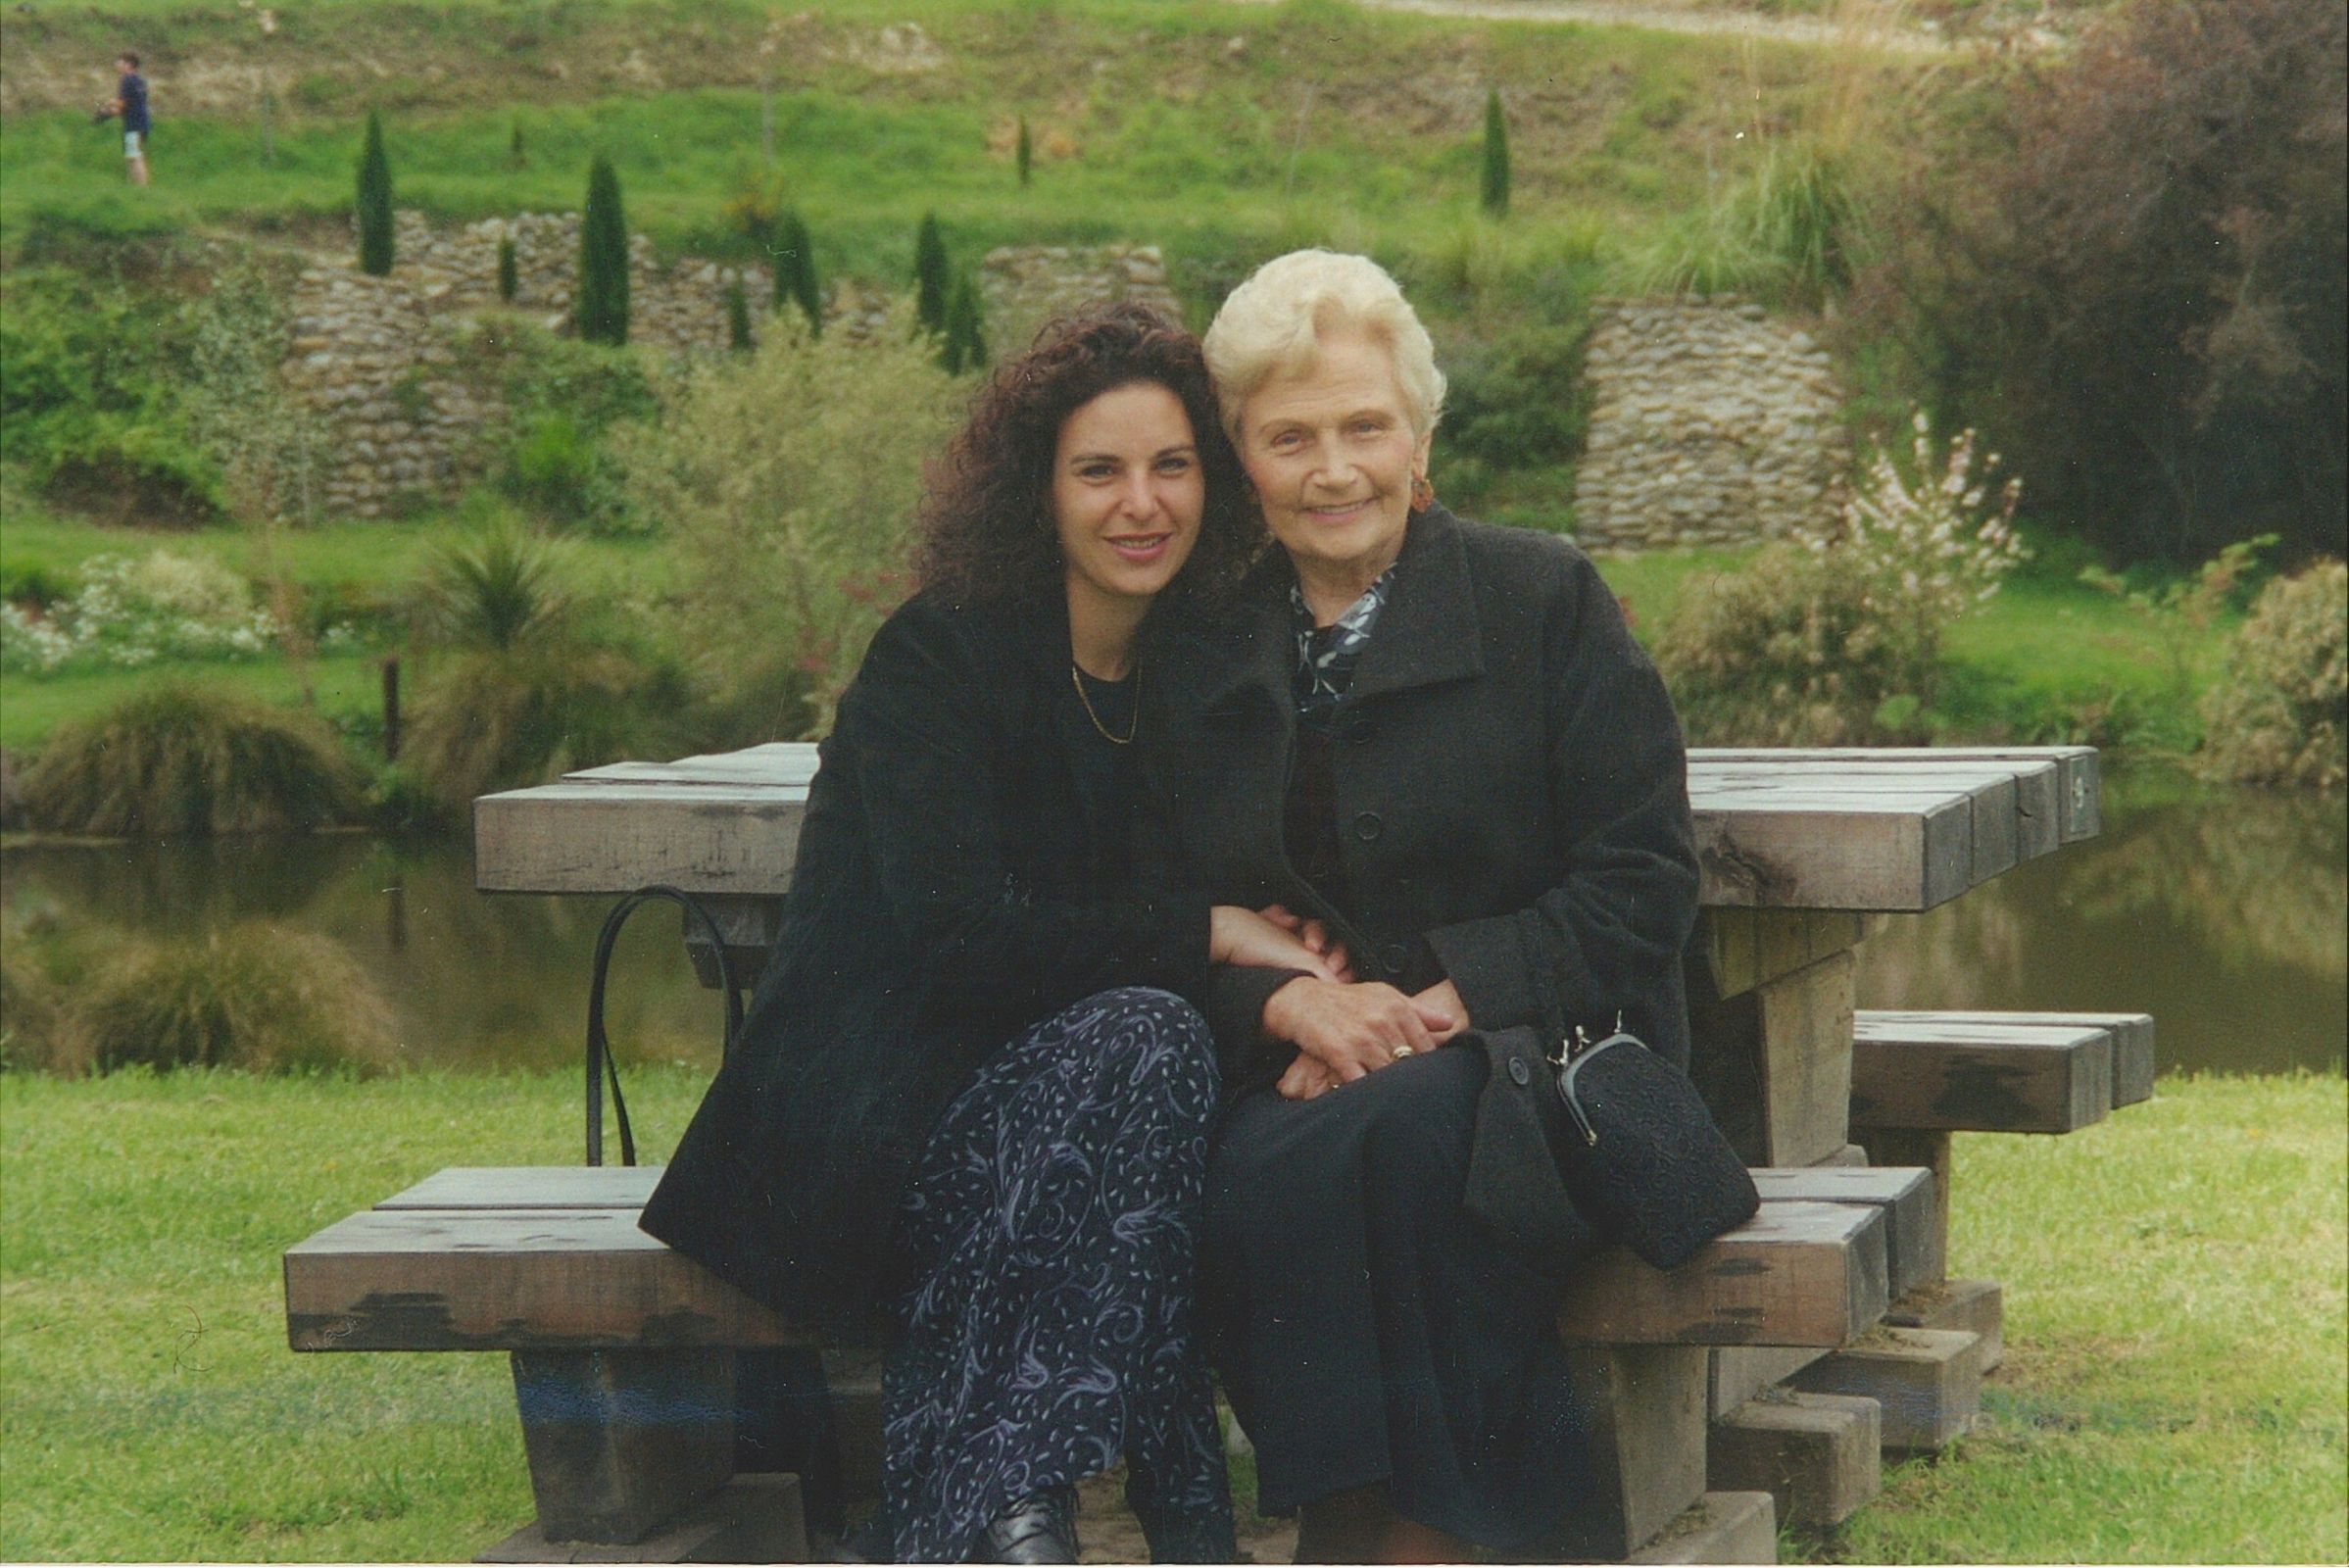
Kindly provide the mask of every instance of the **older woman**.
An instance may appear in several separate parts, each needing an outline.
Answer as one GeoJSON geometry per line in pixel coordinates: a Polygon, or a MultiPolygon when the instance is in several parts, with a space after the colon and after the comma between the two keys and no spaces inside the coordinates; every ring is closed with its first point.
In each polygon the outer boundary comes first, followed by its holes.
{"type": "Polygon", "coordinates": [[[1158,754],[1191,868],[1215,899],[1318,916],[1343,938],[1358,979],[1224,966],[1208,986],[1230,1105],[1210,1162],[1201,1302],[1211,1354],[1256,1449],[1263,1509],[1301,1512],[1299,1560],[1438,1560],[1537,1547],[1577,1502],[1588,1469],[1554,1323],[1563,1255],[1521,1255],[1478,1219],[1468,1161],[1486,1056],[1455,1037],[1519,1024],[1633,1030],[1663,1054],[1686,1059],[1681,961],[1698,889],[1679,730],[1661,684],[1589,560],[1562,538],[1467,522],[1433,503],[1427,464],[1444,388],[1427,335],[1391,278],[1367,259],[1307,250],[1272,261],[1230,296],[1204,340],[1223,416],[1277,549],[1243,585],[1236,624],[1199,640],[1182,673],[1190,718],[1158,754]]]}
{"type": "Polygon", "coordinates": [[[990,381],[937,474],[923,516],[922,590],[879,630],[822,746],[781,928],[738,1051],[721,1070],[644,1214],[643,1226],[792,1318],[859,1327],[882,1306],[897,1330],[884,1372],[883,1526],[859,1541],[907,1561],[1075,1562],[1072,1484],[1130,1457],[1128,1492],[1159,1560],[1228,1561],[1234,1550],[1220,1442],[1191,1322],[1193,1259],[1217,1070],[1204,1022],[1181,995],[1199,993],[1211,960],[1338,970],[1261,914],[1210,905],[1152,858],[1161,812],[1146,809],[1133,743],[1164,721],[1146,620],[1159,596],[1235,560],[1249,540],[1197,340],[1140,306],[1065,320],[990,381]]]}

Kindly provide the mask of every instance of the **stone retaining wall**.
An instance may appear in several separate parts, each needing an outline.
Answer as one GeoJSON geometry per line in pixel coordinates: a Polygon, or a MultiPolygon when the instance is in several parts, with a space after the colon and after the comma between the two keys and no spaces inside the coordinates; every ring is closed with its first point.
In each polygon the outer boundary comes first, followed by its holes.
{"type": "Polygon", "coordinates": [[[981,263],[980,283],[988,345],[995,358],[1009,358],[1024,351],[1045,321],[1085,306],[1105,301],[1133,300],[1158,306],[1180,320],[1183,313],[1168,283],[1166,266],[1158,247],[1112,245],[1093,248],[1051,246],[995,249],[981,263]]]}
{"type": "Polygon", "coordinates": [[[1577,479],[1578,540],[1588,549],[1626,552],[1679,545],[1734,544],[1826,527],[1839,513],[1849,462],[1849,437],[1840,420],[1842,397],[1827,354],[1805,331],[1747,302],[1598,301],[1585,365],[1593,399],[1586,452],[1577,479]]]}

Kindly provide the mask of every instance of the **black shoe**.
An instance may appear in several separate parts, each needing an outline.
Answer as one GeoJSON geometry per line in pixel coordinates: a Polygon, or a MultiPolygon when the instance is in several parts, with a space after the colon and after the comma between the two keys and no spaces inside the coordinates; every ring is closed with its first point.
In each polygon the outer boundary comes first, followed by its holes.
{"type": "Polygon", "coordinates": [[[981,1533],[976,1559],[1004,1564],[1073,1564],[1077,1562],[1074,1488],[1060,1487],[1032,1494],[1009,1506],[981,1533]]]}

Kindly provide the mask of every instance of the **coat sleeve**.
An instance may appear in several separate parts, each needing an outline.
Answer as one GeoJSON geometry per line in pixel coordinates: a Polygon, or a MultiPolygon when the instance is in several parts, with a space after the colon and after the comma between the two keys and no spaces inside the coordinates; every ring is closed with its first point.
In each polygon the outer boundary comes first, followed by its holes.
{"type": "Polygon", "coordinates": [[[1478,1028],[1585,1026],[1596,1037],[1623,1011],[1626,1026],[1646,1039],[1678,1043],[1686,1029],[1681,1020],[1646,1017],[1647,1009],[1678,1004],[1682,955],[1696,915],[1698,880],[1681,732],[1660,676],[1631,635],[1615,600],[1590,563],[1573,556],[1543,628],[1549,809],[1561,820],[1562,875],[1527,908],[1434,929],[1426,935],[1478,1028]]]}
{"type": "Polygon", "coordinates": [[[873,915],[891,922],[940,993],[975,1009],[1004,1008],[1041,1017],[1095,992],[1122,985],[1152,985],[1195,996],[1207,966],[1208,921],[1204,897],[1175,885],[1140,885],[1125,899],[1092,901],[1023,884],[1010,869],[988,777],[1000,762],[1006,738],[990,732],[998,709],[986,687],[1005,674],[979,658],[948,612],[917,606],[893,617],[877,635],[842,707],[837,735],[846,740],[866,816],[876,876],[886,907],[873,915]]]}

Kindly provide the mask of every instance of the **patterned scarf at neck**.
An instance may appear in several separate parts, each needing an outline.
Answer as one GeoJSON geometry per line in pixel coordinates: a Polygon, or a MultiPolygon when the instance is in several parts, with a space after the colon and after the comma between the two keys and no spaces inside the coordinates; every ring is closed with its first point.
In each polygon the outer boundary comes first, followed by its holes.
{"type": "Polygon", "coordinates": [[[1291,585],[1291,602],[1298,661],[1294,689],[1300,723],[1326,728],[1349,684],[1390,592],[1396,568],[1393,564],[1329,627],[1317,627],[1298,584],[1291,585]]]}

